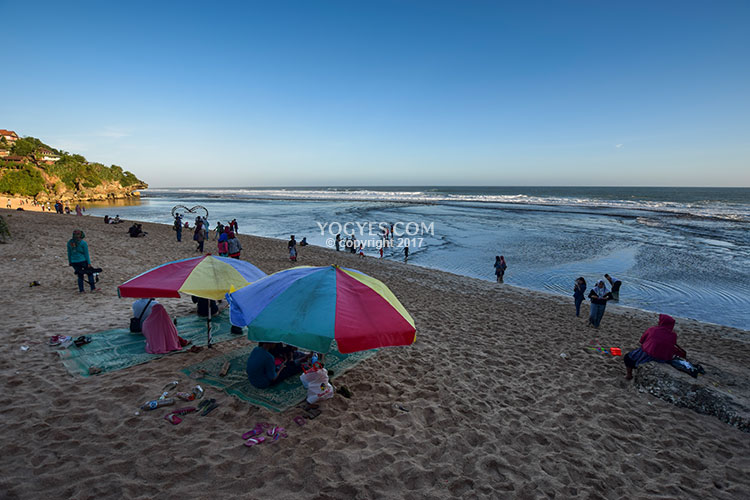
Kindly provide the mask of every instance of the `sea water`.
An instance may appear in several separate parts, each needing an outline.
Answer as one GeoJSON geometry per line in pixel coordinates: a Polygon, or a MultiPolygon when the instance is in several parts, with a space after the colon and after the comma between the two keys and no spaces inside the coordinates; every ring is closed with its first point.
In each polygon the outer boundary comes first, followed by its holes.
{"type": "MultiPolygon", "coordinates": [[[[314,245],[332,247],[336,232],[354,232],[358,242],[366,243],[365,254],[379,259],[380,223],[396,225],[394,245],[385,249],[383,259],[404,260],[404,245],[409,245],[409,263],[493,281],[495,255],[503,255],[509,265],[504,278],[506,284],[571,296],[575,278],[583,276],[590,287],[607,273],[623,282],[618,304],[750,330],[750,188],[442,187],[339,187],[335,188],[181,188],[145,190],[139,203],[89,206],[88,214],[171,224],[173,206],[182,212],[198,205],[208,209],[210,226],[236,218],[241,233],[288,240],[291,234],[314,245]]],[[[286,254],[286,243],[279,243],[279,254],[286,254]]],[[[190,212],[184,214],[186,222],[195,218],[190,212]]],[[[242,256],[252,261],[252,251],[242,256]]],[[[210,251],[213,239],[205,247],[210,251]]]]}

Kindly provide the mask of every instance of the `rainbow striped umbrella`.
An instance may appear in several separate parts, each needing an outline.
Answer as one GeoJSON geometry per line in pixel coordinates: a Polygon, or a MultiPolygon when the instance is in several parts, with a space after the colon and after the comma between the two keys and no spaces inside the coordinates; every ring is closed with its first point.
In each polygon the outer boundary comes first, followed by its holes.
{"type": "Polygon", "coordinates": [[[299,266],[278,272],[226,295],[230,308],[230,319],[233,325],[248,326],[248,338],[256,341],[281,342],[318,352],[329,352],[334,339],[341,354],[389,346],[410,345],[415,341],[416,331],[414,321],[400,302],[383,283],[358,271],[334,266],[317,267],[299,266]]]}
{"type": "MultiPolygon", "coordinates": [[[[209,254],[202,256],[174,261],[158,266],[127,281],[118,287],[119,297],[144,298],[180,297],[180,292],[206,299],[221,300],[229,290],[243,287],[267,275],[248,262],[226,257],[219,257],[209,254]]],[[[210,306],[207,322],[208,347],[211,347],[210,306]]]]}
{"type": "Polygon", "coordinates": [[[232,288],[237,289],[245,286],[266,276],[262,271],[248,262],[226,257],[219,257],[208,254],[203,256],[179,260],[162,264],[127,281],[118,287],[119,297],[145,298],[160,297],[180,297],[180,292],[199,297],[220,301],[232,288]]]}

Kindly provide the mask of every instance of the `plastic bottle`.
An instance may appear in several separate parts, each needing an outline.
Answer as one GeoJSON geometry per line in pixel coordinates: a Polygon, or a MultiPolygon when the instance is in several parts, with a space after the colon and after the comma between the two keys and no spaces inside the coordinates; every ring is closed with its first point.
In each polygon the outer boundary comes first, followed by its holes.
{"type": "Polygon", "coordinates": [[[141,409],[148,411],[156,409],[160,407],[165,406],[173,405],[176,401],[172,398],[167,398],[165,399],[161,399],[153,400],[143,404],[141,407],[141,409]]]}

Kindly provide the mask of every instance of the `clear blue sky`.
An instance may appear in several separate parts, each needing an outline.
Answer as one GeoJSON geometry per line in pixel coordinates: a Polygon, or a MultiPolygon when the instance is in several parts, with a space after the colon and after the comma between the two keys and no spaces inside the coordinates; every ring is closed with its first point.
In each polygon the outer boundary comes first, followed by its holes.
{"type": "Polygon", "coordinates": [[[750,186],[750,1],[652,2],[554,1],[536,2],[428,1],[171,2],[0,2],[3,46],[0,75],[0,126],[105,164],[119,164],[153,186],[408,185],[626,185],[750,186]]]}

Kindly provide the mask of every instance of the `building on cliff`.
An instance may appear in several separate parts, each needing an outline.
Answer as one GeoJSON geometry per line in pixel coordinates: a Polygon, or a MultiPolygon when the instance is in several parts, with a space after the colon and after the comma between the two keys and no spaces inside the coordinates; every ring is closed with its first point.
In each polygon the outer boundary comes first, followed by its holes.
{"type": "Polygon", "coordinates": [[[13,131],[10,130],[0,129],[0,137],[5,138],[9,146],[19,139],[18,135],[13,131]]]}

